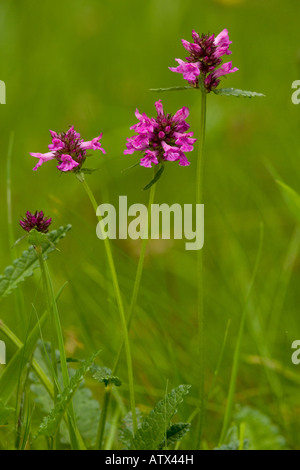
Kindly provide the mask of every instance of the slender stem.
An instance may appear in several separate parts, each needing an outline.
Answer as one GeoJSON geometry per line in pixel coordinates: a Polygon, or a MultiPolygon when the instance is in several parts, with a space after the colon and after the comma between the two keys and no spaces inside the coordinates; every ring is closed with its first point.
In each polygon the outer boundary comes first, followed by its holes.
{"type": "Polygon", "coordinates": [[[52,304],[49,289],[48,281],[45,268],[41,247],[36,247],[36,251],[39,262],[41,273],[44,292],[46,298],[46,302],[50,325],[51,352],[52,370],[52,375],[54,391],[54,401],[55,403],[58,392],[56,381],[57,373],[57,364],[55,350],[56,352],[56,346],[55,329],[52,312],[52,304]]]}
{"type": "Polygon", "coordinates": [[[111,386],[107,386],[109,387],[105,387],[104,397],[100,417],[97,435],[96,444],[96,450],[102,450],[102,445],[105,428],[106,419],[109,406],[111,391],[111,386]]]}
{"type": "MultiPolygon", "coordinates": [[[[51,382],[43,370],[34,358],[32,361],[32,366],[34,371],[45,388],[52,399],[54,399],[54,393],[53,386],[51,382]]],[[[13,332],[9,329],[7,325],[0,321],[0,331],[9,339],[10,339],[13,344],[20,350],[26,347],[13,332]]],[[[42,318],[38,321],[42,324],[46,321],[47,314],[44,314],[42,318]]]]}
{"type": "MultiPolygon", "coordinates": [[[[148,223],[146,228],[147,234],[145,233],[142,243],[138,265],[135,280],[132,296],[127,319],[127,328],[129,332],[138,297],[143,269],[146,251],[148,243],[149,237],[149,229],[151,222],[151,207],[154,201],[155,192],[156,184],[151,186],[149,199],[148,206],[148,223]]],[[[113,369],[113,374],[115,374],[118,368],[120,359],[124,344],[124,340],[123,338],[121,343],[115,363],[113,369]]]]}
{"type": "MultiPolygon", "coordinates": [[[[205,402],[205,391],[204,387],[205,377],[204,363],[205,365],[204,350],[204,320],[203,297],[203,255],[202,250],[197,250],[197,286],[198,290],[197,299],[198,325],[198,336],[199,358],[199,415],[196,438],[196,449],[200,448],[204,418],[205,402]]],[[[197,175],[196,204],[200,204],[203,203],[203,172],[206,120],[206,92],[202,91],[201,114],[200,132],[198,150],[197,175]]]]}
{"type": "Polygon", "coordinates": [[[53,322],[55,326],[56,335],[60,354],[60,361],[63,381],[64,389],[69,385],[69,376],[66,359],[66,355],[64,345],[64,340],[60,320],[57,305],[55,299],[52,282],[49,274],[49,270],[46,262],[44,262],[48,285],[50,291],[50,295],[52,308],[53,318],[53,322]]]}
{"type": "MultiPolygon", "coordinates": [[[[69,384],[69,375],[67,366],[63,335],[58,311],[56,302],[52,283],[47,265],[43,258],[41,248],[36,246],[36,250],[41,270],[44,289],[47,302],[47,307],[50,320],[51,332],[51,355],[54,374],[57,378],[57,366],[55,350],[57,341],[60,354],[60,362],[64,388],[66,388],[69,384]]],[[[70,438],[73,450],[78,450],[79,448],[80,437],[76,427],[75,414],[72,402],[68,406],[69,415],[68,413],[68,423],[70,438]]],[[[55,377],[54,378],[54,388],[58,393],[55,377]]]]}
{"type": "Polygon", "coordinates": [[[206,121],[206,92],[202,92],[201,113],[201,119],[200,130],[198,150],[197,173],[197,188],[196,203],[201,204],[203,196],[203,177],[204,151],[205,143],[206,121]]]}
{"type": "MultiPolygon", "coordinates": [[[[154,201],[156,183],[151,186],[148,207],[148,221],[142,243],[141,249],[135,281],[132,295],[127,319],[127,331],[129,332],[133,316],[135,309],[139,291],[147,246],[149,238],[149,229],[151,222],[151,207],[154,201]]],[[[111,394],[110,392],[107,392],[105,396],[104,403],[106,407],[106,413],[101,412],[99,426],[96,449],[98,448],[101,449],[104,429],[107,412],[109,405],[111,394]]],[[[116,359],[112,371],[112,375],[116,374],[118,368],[124,345],[124,337],[122,337],[121,345],[120,345],[116,359]]]]}
{"type": "Polygon", "coordinates": [[[11,180],[11,161],[13,145],[14,137],[14,132],[11,132],[10,136],[8,152],[7,157],[7,168],[6,177],[7,189],[6,193],[7,197],[7,205],[8,227],[8,232],[9,238],[10,248],[12,248],[14,244],[14,235],[13,231],[12,212],[12,203],[11,180]]]}
{"type": "MultiPolygon", "coordinates": [[[[68,387],[70,382],[69,374],[66,357],[63,334],[58,310],[53,287],[48,267],[45,261],[45,266],[48,283],[50,291],[51,301],[52,299],[53,315],[54,321],[59,348],[60,356],[60,362],[63,381],[64,388],[68,387]]],[[[76,421],[75,414],[72,401],[71,401],[68,407],[68,420],[70,436],[72,446],[72,450],[85,449],[85,447],[76,425],[76,421]]]]}
{"type": "Polygon", "coordinates": [[[240,437],[239,450],[244,450],[244,442],[246,426],[246,423],[242,422],[240,426],[240,437]]]}
{"type": "Polygon", "coordinates": [[[113,417],[111,421],[110,426],[109,434],[106,441],[105,446],[105,450],[112,450],[113,443],[116,436],[118,432],[118,424],[121,413],[121,411],[119,407],[117,407],[113,417]]]}
{"type": "MultiPolygon", "coordinates": [[[[11,177],[11,171],[12,155],[14,140],[14,134],[13,130],[10,134],[8,151],[7,154],[6,181],[6,196],[7,208],[8,230],[9,247],[11,256],[12,263],[17,256],[16,249],[14,245],[15,242],[13,225],[12,202],[11,177]]],[[[15,301],[18,324],[22,333],[26,331],[26,313],[23,293],[20,287],[16,290],[15,297],[15,301]]]]}
{"type": "MultiPolygon", "coordinates": [[[[135,404],[134,386],[133,377],[133,373],[131,352],[128,333],[127,327],[127,323],[122,299],[118,280],[114,262],[109,239],[107,236],[104,240],[104,244],[112,279],[113,284],[115,292],[123,332],[126,356],[127,362],[128,374],[128,378],[130,397],[130,401],[133,423],[134,434],[137,430],[137,422],[135,404]]],[[[98,205],[94,196],[90,188],[85,179],[83,174],[80,175],[80,179],[94,209],[97,214],[98,205]]],[[[99,214],[97,217],[100,223],[102,221],[102,217],[99,214]]]]}
{"type": "Polygon", "coordinates": [[[235,390],[238,372],[240,353],[246,318],[250,298],[257,273],[260,260],[262,252],[263,240],[263,226],[261,226],[260,233],[260,238],[258,251],[254,267],[245,302],[244,307],[242,312],[240,325],[234,353],[232,369],[230,382],[226,407],[222,429],[220,438],[219,442],[219,446],[222,445],[225,439],[227,430],[230,422],[233,406],[235,390]]]}
{"type": "MultiPolygon", "coordinates": [[[[31,363],[33,369],[40,381],[51,398],[54,400],[54,389],[52,384],[47,375],[37,361],[34,358],[31,363]]],[[[16,347],[19,351],[25,348],[26,346],[9,328],[9,327],[0,320],[0,330],[16,347]]],[[[45,322],[48,317],[48,312],[45,312],[44,314],[38,322],[38,326],[37,324],[36,327],[41,327],[45,322]]],[[[84,450],[84,444],[80,436],[79,443],[84,450]]],[[[56,299],[58,298],[60,294],[56,295],[56,299]]],[[[64,419],[68,425],[66,417],[64,419]]]]}

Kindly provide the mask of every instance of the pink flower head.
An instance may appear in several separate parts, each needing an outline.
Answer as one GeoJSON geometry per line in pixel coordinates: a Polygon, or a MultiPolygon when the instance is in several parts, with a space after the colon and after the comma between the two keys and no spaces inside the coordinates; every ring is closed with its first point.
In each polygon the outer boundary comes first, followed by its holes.
{"type": "Polygon", "coordinates": [[[216,38],[215,35],[200,35],[193,30],[192,35],[194,42],[189,42],[183,39],[182,40],[183,47],[191,54],[186,58],[186,62],[180,59],[174,59],[179,63],[179,67],[169,67],[170,70],[178,73],[182,73],[184,79],[193,87],[199,88],[199,79],[201,81],[208,92],[212,91],[221,82],[217,78],[237,70],[239,69],[235,68],[228,70],[222,66],[219,70],[218,67],[222,64],[222,56],[231,54],[229,47],[232,42],[229,39],[228,30],[224,29],[216,38]]]}
{"type": "Polygon", "coordinates": [[[106,152],[102,147],[100,141],[102,134],[90,141],[84,141],[81,137],[79,133],[75,131],[74,126],[71,126],[66,133],[57,133],[51,130],[50,131],[52,142],[49,146],[50,152],[44,154],[38,153],[30,153],[30,155],[39,159],[38,163],[32,170],[37,170],[44,162],[55,159],[60,164],[56,167],[63,172],[70,172],[68,171],[79,172],[87,157],[87,150],[100,150],[104,153],[106,152]]]}
{"type": "Polygon", "coordinates": [[[28,211],[27,210],[26,215],[26,216],[22,218],[19,222],[21,227],[26,231],[28,232],[34,229],[38,231],[43,233],[47,233],[50,225],[53,219],[45,217],[43,211],[38,212],[37,210],[34,214],[33,214],[28,211]]]}
{"type": "Polygon", "coordinates": [[[175,115],[165,114],[161,100],[155,103],[157,114],[157,118],[149,118],[144,114],[140,114],[137,110],[136,116],[139,120],[138,124],[131,127],[138,134],[127,139],[126,149],[123,154],[133,154],[136,150],[144,153],[139,163],[143,166],[149,168],[154,164],[156,165],[165,161],[178,161],[180,166],[185,166],[190,165],[184,152],[189,152],[193,150],[193,144],[197,141],[193,137],[193,132],[186,133],[190,126],[186,121],[189,114],[188,108],[184,107],[177,111],[175,115]]]}

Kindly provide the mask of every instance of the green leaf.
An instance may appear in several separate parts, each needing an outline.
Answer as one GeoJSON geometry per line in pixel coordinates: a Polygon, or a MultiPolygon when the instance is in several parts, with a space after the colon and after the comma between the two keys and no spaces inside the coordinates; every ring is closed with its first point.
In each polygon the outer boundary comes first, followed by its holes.
{"type": "Polygon", "coordinates": [[[74,397],[73,402],[76,418],[76,423],[78,427],[80,433],[86,443],[92,448],[96,442],[97,430],[99,422],[100,410],[100,405],[98,401],[93,398],[92,391],[88,388],[84,386],[84,381],[83,381],[74,397]]]}
{"type": "Polygon", "coordinates": [[[17,385],[19,376],[27,363],[30,359],[35,349],[40,333],[41,329],[45,323],[47,318],[47,314],[44,314],[34,327],[27,337],[26,343],[24,346],[21,342],[21,346],[14,355],[5,368],[0,378],[0,382],[1,398],[4,404],[7,404],[14,390],[17,385]]]}
{"type": "MultiPolygon", "coordinates": [[[[119,438],[122,443],[125,447],[125,451],[127,449],[132,449],[134,445],[133,442],[133,426],[132,413],[130,412],[124,417],[122,425],[119,431],[119,438]]],[[[144,415],[142,413],[139,409],[136,409],[137,428],[141,427],[144,415]]]]}
{"type": "Polygon", "coordinates": [[[122,172],[122,173],[130,170],[138,166],[140,166],[140,162],[141,161],[137,162],[134,164],[128,167],[123,169],[122,172]]]}
{"type": "Polygon", "coordinates": [[[291,207],[293,211],[295,211],[299,218],[300,214],[300,195],[293,189],[289,186],[283,182],[279,180],[276,180],[276,182],[280,187],[284,195],[287,196],[289,202],[291,202],[292,207],[291,207]]]}
{"type": "MultiPolygon", "coordinates": [[[[216,448],[213,450],[220,451],[224,451],[229,450],[227,451],[239,450],[240,443],[239,440],[236,440],[229,443],[216,448]]],[[[248,450],[248,441],[245,440],[244,443],[244,450],[248,450]]]]}
{"type": "Polygon", "coordinates": [[[132,450],[157,450],[166,437],[167,430],[169,429],[171,420],[176,413],[178,407],[182,402],[185,396],[189,393],[190,385],[181,385],[173,390],[163,399],[159,402],[149,415],[145,417],[141,425],[133,439],[133,445],[132,450]]]}
{"type": "Polygon", "coordinates": [[[15,411],[13,408],[5,406],[3,402],[1,400],[0,403],[0,426],[6,426],[13,416],[15,411]]]}
{"type": "Polygon", "coordinates": [[[112,372],[109,368],[97,366],[98,365],[94,365],[92,370],[93,376],[94,379],[101,383],[104,383],[106,387],[109,385],[114,385],[118,387],[122,385],[122,381],[117,377],[116,376],[112,376],[112,372]]]}
{"type": "Polygon", "coordinates": [[[57,402],[55,406],[48,415],[43,421],[39,428],[38,433],[36,437],[40,435],[53,436],[55,435],[65,412],[69,404],[78,388],[80,384],[83,380],[85,376],[91,368],[93,364],[95,359],[99,353],[98,352],[82,363],[81,367],[79,368],[71,379],[69,384],[62,392],[57,398],[57,402]]]}
{"type": "MultiPolygon", "coordinates": [[[[214,448],[213,450],[220,451],[227,450],[232,451],[236,451],[240,449],[239,428],[235,423],[234,425],[229,428],[227,434],[225,444],[224,444],[219,447],[214,448]]],[[[247,439],[243,439],[243,450],[248,450],[249,446],[249,442],[247,439]]]]}
{"type": "Polygon", "coordinates": [[[40,246],[44,243],[47,243],[48,239],[48,237],[46,233],[44,233],[40,232],[35,229],[33,229],[29,232],[28,237],[28,243],[34,246],[40,246]]]}
{"type": "Polygon", "coordinates": [[[233,88],[218,88],[214,90],[213,90],[215,94],[219,95],[241,97],[246,97],[250,98],[255,97],[264,97],[265,95],[263,94],[249,91],[241,90],[233,88]]]}
{"type": "MultiPolygon", "coordinates": [[[[93,395],[91,390],[85,386],[85,381],[83,380],[80,384],[76,393],[73,399],[73,403],[76,419],[76,424],[81,435],[88,447],[91,448],[95,445],[100,412],[100,406],[98,401],[93,398],[93,395]]],[[[32,373],[30,377],[32,381],[31,389],[36,407],[44,414],[49,414],[53,407],[53,400],[51,399],[36,375],[32,373]]],[[[61,422],[60,431],[60,442],[65,445],[70,445],[70,438],[68,429],[65,422],[61,422]]],[[[48,370],[47,366],[44,362],[43,356],[43,352],[40,345],[37,350],[36,358],[39,358],[41,363],[43,363],[45,370],[48,370]]],[[[62,382],[60,366],[58,366],[59,381],[62,382]]],[[[69,372],[71,377],[77,372],[70,368],[69,372]]],[[[48,346],[46,343],[45,345],[48,350],[48,346]]]]}
{"type": "MultiPolygon", "coordinates": [[[[12,266],[8,266],[4,271],[3,275],[0,276],[0,298],[3,298],[12,292],[17,287],[19,283],[24,281],[28,277],[32,275],[34,270],[39,267],[38,259],[34,248],[32,245],[28,250],[24,251],[20,257],[14,261],[12,266]]],[[[44,259],[48,258],[49,253],[55,250],[55,247],[60,240],[65,237],[66,233],[71,229],[71,224],[50,232],[47,236],[47,240],[42,243],[42,254],[44,259]]]]}
{"type": "Polygon", "coordinates": [[[285,438],[281,435],[278,427],[274,425],[269,417],[258,410],[250,407],[243,407],[235,414],[234,419],[237,424],[245,423],[245,437],[249,442],[249,450],[286,450],[287,448],[285,438]]]}
{"type": "Polygon", "coordinates": [[[80,171],[85,174],[91,174],[99,170],[100,169],[86,168],[81,168],[81,170],[80,171]]]}
{"type": "Polygon", "coordinates": [[[164,448],[166,448],[180,440],[189,432],[191,425],[192,424],[186,423],[175,423],[177,424],[172,424],[167,431],[166,437],[160,445],[159,448],[160,450],[164,448]]]}
{"type": "Polygon", "coordinates": [[[163,172],[165,167],[162,163],[159,169],[155,174],[154,178],[143,188],[143,190],[147,190],[151,188],[150,187],[158,181],[162,175],[163,172]]]}
{"type": "MultiPolygon", "coordinates": [[[[48,317],[47,312],[45,312],[33,328],[27,337],[25,346],[14,334],[13,343],[18,349],[12,358],[6,366],[0,377],[0,382],[1,398],[4,404],[6,405],[18,383],[19,377],[28,362],[31,358],[35,350],[41,330],[48,317]]],[[[48,377],[51,376],[50,370],[45,373],[39,362],[34,358],[32,362],[32,369],[39,375],[39,379],[50,396],[53,396],[53,386],[48,377]]],[[[0,331],[8,337],[12,341],[11,332],[4,323],[0,321],[0,331]]],[[[56,296],[56,300],[58,300],[65,287],[68,283],[66,282],[60,289],[56,296]]]]}
{"type": "Polygon", "coordinates": [[[162,92],[177,91],[186,90],[197,89],[196,87],[188,86],[178,86],[174,87],[164,88],[150,89],[150,91],[155,92],[162,92]]]}

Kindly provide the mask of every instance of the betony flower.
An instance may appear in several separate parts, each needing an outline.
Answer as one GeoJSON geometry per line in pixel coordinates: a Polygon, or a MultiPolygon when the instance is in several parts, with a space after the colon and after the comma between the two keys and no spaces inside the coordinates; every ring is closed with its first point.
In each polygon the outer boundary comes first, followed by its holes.
{"type": "Polygon", "coordinates": [[[190,164],[184,152],[189,152],[193,150],[193,145],[197,139],[192,138],[193,132],[187,132],[190,127],[186,120],[189,114],[189,109],[184,107],[177,111],[175,115],[168,114],[164,113],[163,106],[160,100],[155,103],[157,114],[157,118],[149,118],[145,113],[141,114],[137,109],[135,114],[138,120],[137,124],[133,125],[130,129],[134,130],[138,134],[127,139],[125,154],[132,154],[136,151],[143,151],[143,156],[140,161],[140,164],[145,167],[150,168],[153,164],[157,165],[166,161],[178,161],[180,166],[186,166],[190,164]]]}
{"type": "Polygon", "coordinates": [[[52,138],[52,142],[48,147],[51,152],[43,153],[30,153],[31,156],[38,158],[38,164],[32,169],[36,171],[44,162],[51,160],[56,160],[59,164],[57,167],[60,171],[65,172],[73,171],[74,172],[79,171],[86,159],[87,155],[86,154],[87,150],[101,150],[105,155],[105,151],[102,147],[100,141],[102,134],[90,141],[84,141],[79,134],[75,130],[73,125],[66,133],[59,133],[49,130],[52,138]]]}
{"type": "Polygon", "coordinates": [[[214,34],[210,36],[204,34],[201,36],[193,30],[192,35],[194,42],[191,43],[183,39],[182,43],[184,47],[190,54],[186,59],[186,62],[180,59],[174,59],[180,64],[176,67],[168,67],[172,72],[182,73],[184,79],[192,86],[198,88],[200,79],[207,92],[210,92],[218,86],[220,82],[219,77],[232,73],[238,70],[236,67],[232,68],[232,62],[225,63],[219,68],[222,62],[222,56],[231,54],[229,47],[232,42],[229,39],[228,30],[224,29],[216,38],[214,34]]]}
{"type": "Polygon", "coordinates": [[[43,233],[47,233],[50,225],[53,219],[45,217],[43,211],[37,211],[33,214],[27,210],[26,215],[26,216],[22,218],[19,222],[21,226],[25,231],[29,232],[33,229],[43,233]]]}

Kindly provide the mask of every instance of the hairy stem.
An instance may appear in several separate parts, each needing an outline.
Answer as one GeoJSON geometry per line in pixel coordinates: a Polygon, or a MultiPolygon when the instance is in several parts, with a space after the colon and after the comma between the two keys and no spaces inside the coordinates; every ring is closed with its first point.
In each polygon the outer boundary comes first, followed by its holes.
{"type": "MultiPolygon", "coordinates": [[[[127,320],[127,331],[129,332],[136,305],[139,292],[140,286],[146,251],[148,243],[149,235],[149,229],[151,221],[151,207],[154,201],[156,183],[151,186],[148,207],[148,221],[146,229],[142,243],[140,255],[135,280],[134,286],[129,309],[127,320]]],[[[106,411],[105,416],[102,411],[100,418],[97,442],[97,448],[101,448],[106,417],[109,404],[111,396],[111,392],[107,391],[105,395],[104,403],[106,407],[106,411]]],[[[118,368],[124,345],[124,339],[123,337],[121,343],[113,368],[112,375],[116,374],[118,368]]]]}
{"type": "MultiPolygon", "coordinates": [[[[200,448],[204,418],[205,402],[205,391],[204,387],[205,377],[204,336],[204,320],[203,297],[203,255],[202,250],[197,250],[197,287],[198,291],[197,296],[198,331],[199,363],[199,416],[197,428],[196,443],[196,449],[200,448]]],[[[201,112],[201,116],[200,133],[198,145],[197,177],[196,198],[196,204],[203,204],[203,171],[206,122],[206,92],[202,91],[201,112]]]]}
{"type": "MultiPolygon", "coordinates": [[[[135,404],[132,360],[126,317],[116,271],[109,239],[108,237],[104,238],[104,244],[109,266],[114,289],[122,327],[124,340],[125,349],[127,364],[130,399],[130,403],[132,415],[134,434],[137,430],[137,424],[135,404]]],[[[85,179],[83,174],[81,174],[79,179],[83,185],[85,190],[96,213],[97,213],[98,205],[94,196],[88,184],[85,179]]],[[[101,215],[96,216],[101,224],[102,219],[101,215]]]]}
{"type": "MultiPolygon", "coordinates": [[[[47,308],[49,316],[50,322],[51,346],[51,355],[53,371],[53,382],[55,393],[55,400],[58,392],[56,379],[57,375],[57,364],[55,351],[56,349],[56,344],[57,342],[60,354],[60,361],[63,381],[64,389],[69,385],[69,375],[68,371],[62,330],[58,311],[56,302],[52,283],[47,265],[43,258],[41,248],[36,246],[36,251],[39,261],[47,304],[47,308]]],[[[70,438],[73,450],[78,450],[80,447],[78,441],[80,441],[79,433],[76,428],[75,415],[72,402],[68,406],[69,413],[68,418],[69,430],[70,438]]]]}
{"type": "MultiPolygon", "coordinates": [[[[156,184],[151,186],[149,199],[148,206],[148,216],[147,233],[143,238],[137,270],[135,280],[133,291],[130,304],[127,320],[127,327],[129,331],[134,313],[138,297],[140,286],[145,257],[147,247],[149,238],[149,229],[151,222],[151,207],[154,201],[155,192],[156,184]]],[[[122,343],[119,349],[118,353],[113,369],[113,375],[117,372],[121,355],[124,345],[124,339],[122,339],[122,343]]]]}
{"type": "Polygon", "coordinates": [[[96,450],[102,450],[102,444],[104,435],[106,419],[109,406],[110,399],[111,393],[111,386],[107,386],[109,387],[105,387],[104,397],[100,417],[97,435],[96,444],[96,450]]]}

